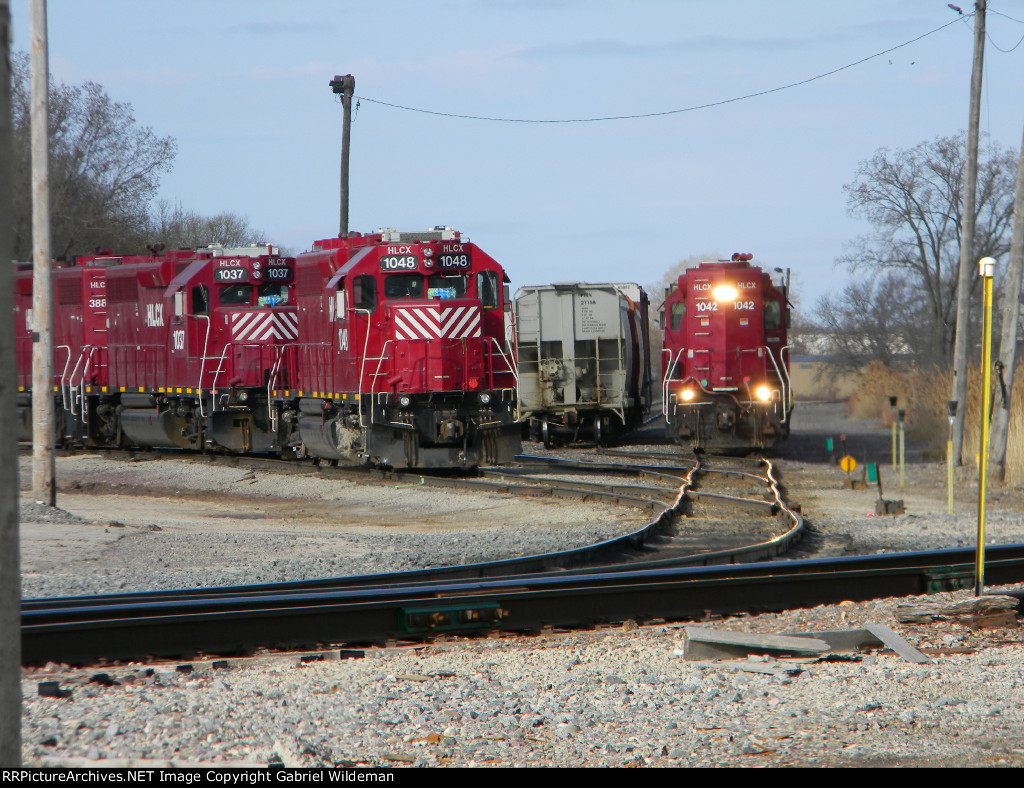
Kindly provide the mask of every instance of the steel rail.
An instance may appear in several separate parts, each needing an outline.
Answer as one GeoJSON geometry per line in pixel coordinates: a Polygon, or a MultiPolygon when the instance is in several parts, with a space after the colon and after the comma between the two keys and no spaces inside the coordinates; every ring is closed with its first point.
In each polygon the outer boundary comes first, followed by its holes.
{"type": "MultiPolygon", "coordinates": [[[[26,611],[23,615],[23,660],[27,665],[48,661],[74,662],[159,656],[248,652],[260,646],[304,647],[316,644],[382,642],[390,638],[421,639],[444,633],[479,633],[492,630],[531,631],[547,626],[570,626],[626,620],[677,619],[776,610],[833,602],[925,593],[973,585],[973,550],[953,550],[713,567],[631,570],[591,574],[523,576],[484,580],[285,593],[260,593],[218,600],[156,601],[138,605],[109,603],[83,608],[26,611]]],[[[1024,581],[1024,544],[990,548],[986,572],[990,584],[1024,581]]]]}
{"type": "MultiPolygon", "coordinates": [[[[787,530],[770,540],[714,551],[699,551],[664,559],[653,557],[666,542],[687,502],[700,496],[692,490],[697,465],[685,470],[687,474],[670,505],[661,505],[659,515],[634,532],[589,546],[551,553],[470,565],[443,567],[370,575],[227,587],[122,593],[63,598],[24,599],[21,609],[34,611],[55,608],[90,608],[100,601],[136,604],[159,600],[220,599],[265,592],[299,592],[385,585],[395,586],[426,582],[493,577],[536,575],[552,572],[561,574],[614,571],[633,561],[642,561],[644,566],[657,567],[705,566],[766,559],[783,554],[801,535],[804,524],[801,515],[785,506],[769,463],[768,480],[775,499],[771,502],[716,496],[719,500],[755,505],[774,515],[781,512],[793,520],[787,530]]],[[[544,467],[557,468],[561,461],[545,458],[544,467]]],[[[596,465],[569,461],[569,467],[596,465]]],[[[620,470],[618,466],[597,466],[605,470],[610,467],[620,470]]]]}

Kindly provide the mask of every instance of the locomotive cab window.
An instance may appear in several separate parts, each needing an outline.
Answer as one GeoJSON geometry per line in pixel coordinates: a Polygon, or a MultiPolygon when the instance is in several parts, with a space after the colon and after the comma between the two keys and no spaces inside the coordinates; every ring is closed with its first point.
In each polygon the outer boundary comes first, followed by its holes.
{"type": "Polygon", "coordinates": [[[394,274],[385,277],[384,286],[384,299],[411,299],[424,297],[424,278],[418,274],[394,274]]]}
{"type": "Polygon", "coordinates": [[[764,330],[778,330],[781,326],[781,304],[777,301],[766,301],[764,304],[764,330]]]}
{"type": "Polygon", "coordinates": [[[447,299],[465,297],[467,288],[466,277],[460,274],[443,274],[439,273],[431,275],[428,279],[427,297],[433,299],[447,299]]]}
{"type": "Polygon", "coordinates": [[[499,307],[499,285],[497,272],[491,271],[482,271],[477,274],[477,296],[482,303],[483,309],[492,309],[499,307]]]}
{"type": "Polygon", "coordinates": [[[288,286],[283,284],[271,283],[266,283],[259,286],[257,292],[258,306],[271,306],[284,305],[288,303],[288,286]]]}
{"type": "Polygon", "coordinates": [[[252,291],[252,286],[248,284],[232,284],[223,286],[219,289],[219,299],[221,305],[248,305],[251,303],[252,291]]]}
{"type": "Polygon", "coordinates": [[[671,304],[670,313],[670,329],[673,331],[678,331],[681,326],[683,318],[686,312],[686,305],[682,302],[676,302],[671,304]]]}
{"type": "Polygon", "coordinates": [[[372,312],[375,310],[377,301],[376,289],[376,280],[373,276],[367,275],[362,275],[354,278],[352,287],[353,289],[353,308],[372,312]]]}
{"type": "Polygon", "coordinates": [[[192,288],[191,294],[192,298],[192,315],[209,315],[209,292],[206,286],[200,285],[192,288]]]}

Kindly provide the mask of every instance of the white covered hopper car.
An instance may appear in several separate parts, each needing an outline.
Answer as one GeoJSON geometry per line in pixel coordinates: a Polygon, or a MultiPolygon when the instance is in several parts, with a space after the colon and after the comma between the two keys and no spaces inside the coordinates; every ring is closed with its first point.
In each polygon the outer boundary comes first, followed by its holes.
{"type": "Polygon", "coordinates": [[[635,283],[594,283],[570,282],[522,287],[516,294],[515,309],[519,372],[519,400],[521,415],[531,437],[544,442],[546,446],[587,436],[601,446],[640,425],[652,399],[647,293],[635,283]]]}

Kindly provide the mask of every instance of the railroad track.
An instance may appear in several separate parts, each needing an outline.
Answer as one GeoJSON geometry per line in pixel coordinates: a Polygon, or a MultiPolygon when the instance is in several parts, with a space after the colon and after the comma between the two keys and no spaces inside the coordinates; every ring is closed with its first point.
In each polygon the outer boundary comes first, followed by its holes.
{"type": "MultiPolygon", "coordinates": [[[[72,605],[69,600],[29,605],[23,612],[22,649],[24,664],[58,661],[75,663],[156,655],[192,657],[195,653],[214,654],[248,653],[258,645],[299,648],[383,642],[390,638],[421,639],[441,634],[477,634],[491,630],[534,631],[546,626],[568,627],[625,620],[677,619],[785,609],[813,604],[915,594],[973,585],[973,550],[946,550],[834,559],[683,568],[645,568],[596,573],[546,573],[475,580],[379,584],[336,589],[236,592],[137,602],[129,597],[72,605]]],[[[1017,582],[1024,578],[1024,544],[990,548],[985,576],[993,584],[1017,582]]]]}
{"type": "MultiPolygon", "coordinates": [[[[574,577],[612,576],[628,565],[654,571],[690,566],[735,562],[749,556],[765,558],[778,553],[799,536],[802,519],[783,502],[769,464],[763,478],[748,470],[710,469],[696,462],[689,466],[653,467],[523,457],[516,467],[487,472],[482,480],[422,478],[422,483],[487,484],[500,490],[550,488],[585,496],[648,503],[658,512],[648,525],[627,536],[577,550],[483,564],[371,576],[231,588],[124,594],[61,599],[26,600],[23,604],[23,653],[26,662],[114,659],[183,652],[243,651],[263,645],[307,645],[311,642],[367,639],[362,625],[347,636],[329,627],[314,638],[300,627],[264,627],[263,615],[276,616],[272,611],[308,609],[340,594],[347,601],[369,598],[386,607],[399,597],[462,582],[488,582],[491,577],[518,584],[574,577]],[[684,525],[699,520],[690,509],[714,503],[753,511],[758,520],[772,521],[774,532],[770,539],[751,545],[749,538],[719,550],[707,550],[704,538],[684,525]],[[698,480],[718,475],[757,484],[760,488],[755,498],[706,491],[698,480]],[[565,476],[608,475],[646,480],[646,486],[587,482],[565,476]],[[198,622],[220,621],[224,629],[198,622]],[[231,632],[229,645],[220,639],[225,632],[231,632]]],[[[432,610],[425,621],[419,613],[397,614],[393,610],[377,622],[373,639],[408,636],[417,632],[445,631],[445,610],[432,610]]],[[[452,609],[455,631],[472,631],[501,625],[505,609],[488,602],[478,609],[452,609]]],[[[379,474],[393,481],[409,481],[410,474],[379,474]]]]}

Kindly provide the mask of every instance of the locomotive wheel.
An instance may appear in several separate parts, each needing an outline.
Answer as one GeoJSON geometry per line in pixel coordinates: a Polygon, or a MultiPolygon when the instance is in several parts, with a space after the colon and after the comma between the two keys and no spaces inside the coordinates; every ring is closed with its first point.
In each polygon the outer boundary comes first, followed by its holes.
{"type": "Polygon", "coordinates": [[[605,448],[607,440],[605,418],[600,416],[595,418],[594,427],[594,437],[595,443],[598,448],[605,448]]]}
{"type": "Polygon", "coordinates": [[[551,436],[548,419],[544,418],[541,424],[541,436],[544,447],[550,450],[553,446],[553,442],[551,436]]]}

